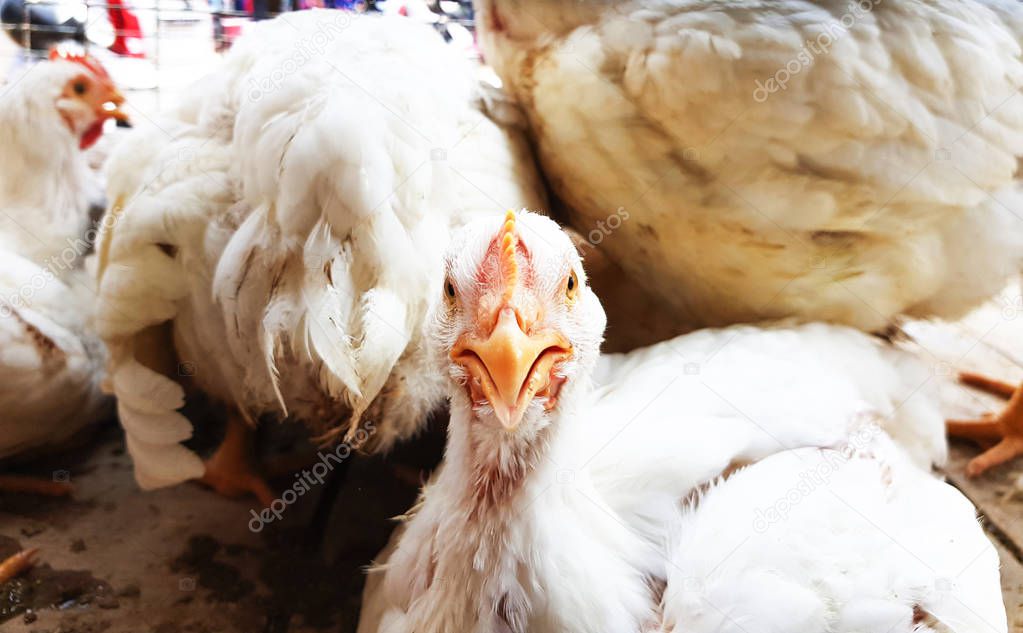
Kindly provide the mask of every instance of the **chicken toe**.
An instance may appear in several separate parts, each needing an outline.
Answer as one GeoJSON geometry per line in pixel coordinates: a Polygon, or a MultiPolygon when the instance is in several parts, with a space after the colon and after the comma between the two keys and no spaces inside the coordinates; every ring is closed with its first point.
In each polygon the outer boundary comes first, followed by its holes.
{"type": "Polygon", "coordinates": [[[0,584],[5,583],[23,573],[33,566],[38,550],[36,549],[23,550],[11,556],[0,562],[0,584]]]}
{"type": "Polygon", "coordinates": [[[984,445],[987,449],[968,463],[965,474],[970,477],[976,477],[993,467],[1010,461],[1023,453],[1023,387],[1014,387],[1005,383],[974,374],[963,374],[960,378],[966,384],[1008,399],[1008,403],[1002,411],[996,414],[988,414],[978,420],[947,420],[947,431],[949,436],[967,439],[984,445]]]}
{"type": "Polygon", "coordinates": [[[253,494],[263,507],[268,507],[276,497],[266,480],[258,471],[254,463],[251,430],[243,420],[233,416],[228,421],[226,433],[224,439],[213,455],[205,463],[205,471],[199,482],[211,488],[219,494],[232,498],[253,494]]]}
{"type": "Polygon", "coordinates": [[[73,491],[71,484],[65,481],[52,480],[47,478],[22,475],[0,475],[0,491],[56,497],[62,497],[71,495],[73,491]]]}

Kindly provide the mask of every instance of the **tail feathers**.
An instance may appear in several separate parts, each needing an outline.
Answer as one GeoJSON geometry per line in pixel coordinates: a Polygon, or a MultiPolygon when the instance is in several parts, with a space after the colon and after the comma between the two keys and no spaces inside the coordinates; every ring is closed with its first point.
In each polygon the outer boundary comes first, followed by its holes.
{"type": "Polygon", "coordinates": [[[229,242],[217,266],[213,290],[223,312],[229,337],[240,359],[251,353],[253,332],[258,332],[259,363],[253,363],[247,381],[266,398],[276,399],[282,410],[299,406],[288,400],[287,376],[282,380],[288,350],[311,360],[323,390],[351,406],[351,430],[379,393],[413,337],[411,313],[423,311],[430,282],[438,267],[439,256],[430,252],[428,260],[413,255],[424,251],[421,234],[411,235],[409,226],[421,221],[424,194],[429,199],[434,170],[429,162],[430,144],[390,115],[368,122],[364,118],[338,117],[330,103],[343,103],[352,110],[377,107],[357,86],[337,85],[314,97],[299,101],[275,94],[238,110],[235,145],[252,149],[238,159],[239,180],[244,183],[244,198],[255,208],[229,242]]]}
{"type": "MultiPolygon", "coordinates": [[[[353,118],[340,134],[327,132],[337,126],[329,114],[318,118],[322,131],[307,130],[306,139],[313,134],[330,139],[330,146],[325,149],[336,156],[334,165],[344,165],[335,178],[323,178],[320,190],[323,215],[335,230],[347,232],[352,225],[371,220],[383,213],[389,213],[394,200],[401,197],[404,192],[413,191],[419,195],[429,196],[431,178],[429,169],[422,165],[428,150],[421,139],[410,139],[378,122],[372,127],[353,118]],[[380,138],[391,138],[391,144],[381,143],[380,138]],[[353,153],[352,146],[359,148],[353,153]]],[[[316,146],[310,143],[306,150],[315,157],[316,146]]]]}
{"type": "Polygon", "coordinates": [[[355,403],[352,425],[348,433],[353,433],[361,416],[381,390],[392,370],[411,340],[412,331],[408,323],[408,306],[402,298],[388,289],[377,287],[365,292],[362,302],[362,328],[363,336],[357,352],[357,365],[362,381],[362,398],[355,403]]]}
{"type": "Polygon", "coordinates": [[[353,314],[355,309],[355,288],[350,272],[352,265],[351,249],[341,245],[332,235],[328,226],[322,222],[310,235],[304,250],[305,277],[302,286],[304,344],[311,361],[314,356],[323,362],[328,372],[321,372],[321,383],[334,398],[343,395],[352,403],[362,398],[361,384],[354,363],[353,341],[349,325],[344,316],[353,314]]]}
{"type": "Polygon", "coordinates": [[[269,271],[280,269],[281,251],[278,234],[269,218],[270,208],[264,205],[253,210],[231,237],[217,263],[212,286],[212,294],[221,305],[230,338],[238,338],[244,330],[240,319],[246,314],[260,314],[265,304],[267,294],[262,294],[259,298],[263,302],[255,312],[243,312],[253,298],[252,293],[248,291],[256,280],[269,287],[274,276],[269,271]],[[244,296],[241,289],[249,281],[244,296]]]}
{"type": "Polygon", "coordinates": [[[252,366],[247,381],[255,386],[267,381],[282,411],[287,414],[286,398],[281,386],[278,366],[287,343],[296,355],[305,354],[325,368],[319,378],[331,395],[343,397],[353,410],[352,429],[377,395],[413,337],[409,309],[420,309],[422,301],[397,291],[421,292],[423,269],[392,255],[415,250],[402,226],[390,233],[403,236],[401,244],[380,243],[377,228],[398,223],[391,213],[361,226],[353,233],[351,242],[342,242],[325,217],[319,220],[299,249],[279,242],[271,215],[277,207],[265,206],[251,214],[230,241],[216,269],[213,295],[220,301],[230,343],[243,359],[252,345],[245,332],[259,331],[260,366],[252,366]],[[361,260],[356,264],[351,253],[358,247],[361,260]]]}
{"type": "Polygon", "coordinates": [[[280,242],[280,232],[275,229],[270,218],[271,208],[265,205],[256,209],[248,216],[229,241],[217,264],[212,286],[213,298],[219,303],[227,334],[227,343],[237,359],[251,358],[252,333],[258,333],[259,355],[263,360],[262,364],[251,363],[246,365],[246,383],[256,391],[265,378],[269,378],[274,395],[282,410],[286,411],[282,394],[278,384],[279,378],[275,360],[280,333],[294,326],[293,319],[287,308],[285,283],[286,268],[292,256],[290,247],[280,242]]]}
{"type": "MultiPolygon", "coordinates": [[[[336,163],[323,151],[303,151],[303,146],[309,145],[308,138],[311,132],[308,121],[320,107],[315,103],[302,103],[295,111],[273,112],[268,102],[243,110],[239,115],[238,129],[248,131],[239,143],[251,142],[253,150],[243,156],[240,165],[245,197],[254,204],[272,203],[275,210],[274,222],[284,234],[298,236],[306,236],[320,216],[321,206],[317,197],[321,175],[339,177],[336,163]],[[270,116],[265,122],[260,119],[270,116]]],[[[328,134],[324,134],[315,143],[323,144],[328,134]]],[[[296,104],[288,104],[289,109],[296,104]]],[[[342,124],[335,116],[337,124],[342,124]]]]}
{"type": "MultiPolygon", "coordinates": [[[[272,201],[276,211],[275,221],[284,235],[305,237],[324,216],[337,235],[346,235],[354,225],[371,217],[393,196],[399,178],[413,178],[430,150],[422,139],[414,136],[413,147],[405,147],[406,140],[384,122],[357,117],[339,117],[330,104],[344,103],[349,111],[372,110],[376,105],[355,86],[334,88],[332,92],[307,100],[299,105],[268,100],[244,109],[239,114],[237,129],[243,131],[238,143],[254,148],[243,157],[240,166],[247,199],[256,204],[272,201]],[[395,143],[384,143],[379,139],[395,139],[395,143]]],[[[423,169],[424,178],[429,170],[423,169]]]]}
{"type": "Polygon", "coordinates": [[[280,375],[277,365],[278,354],[283,348],[283,341],[296,331],[299,318],[298,304],[295,300],[295,290],[291,288],[286,270],[282,270],[271,284],[269,298],[260,325],[260,338],[264,364],[276,398],[284,416],[287,417],[287,406],[280,387],[280,375]]]}
{"type": "Polygon", "coordinates": [[[115,371],[112,382],[118,401],[118,414],[126,435],[126,442],[134,463],[136,480],[143,489],[152,489],[174,485],[187,480],[200,477],[205,470],[201,460],[195,453],[179,444],[192,436],[192,426],[188,419],[175,410],[184,404],[184,392],[177,383],[147,368],[132,358],[121,362],[115,371]]]}

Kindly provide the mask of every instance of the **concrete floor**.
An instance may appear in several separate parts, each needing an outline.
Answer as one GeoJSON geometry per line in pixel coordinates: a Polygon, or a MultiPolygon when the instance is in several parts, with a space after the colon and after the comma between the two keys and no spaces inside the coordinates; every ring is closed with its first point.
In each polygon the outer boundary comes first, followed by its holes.
{"type": "MultiPolygon", "coordinates": [[[[72,499],[50,499],[6,494],[0,495],[0,555],[10,554],[18,547],[40,549],[40,566],[0,589],[0,630],[15,633],[254,633],[300,633],[354,630],[363,579],[362,569],[383,546],[393,525],[389,519],[409,508],[416,492],[415,481],[439,455],[443,439],[434,432],[413,448],[418,455],[399,451],[394,462],[357,456],[351,458],[348,476],[339,488],[331,491],[331,482],[318,486],[283,513],[281,521],[262,526],[252,520],[250,500],[227,500],[193,484],[152,492],[138,491],[118,428],[111,423],[83,447],[33,465],[30,473],[69,479],[76,488],[72,499]],[[392,467],[405,464],[398,476],[392,467]]],[[[288,485],[278,480],[278,490],[288,485]]]]}

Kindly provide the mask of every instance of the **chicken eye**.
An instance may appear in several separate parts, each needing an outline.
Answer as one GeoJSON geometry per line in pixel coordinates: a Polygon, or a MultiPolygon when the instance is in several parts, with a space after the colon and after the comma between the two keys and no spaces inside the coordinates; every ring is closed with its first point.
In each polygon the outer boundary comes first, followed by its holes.
{"type": "Polygon", "coordinates": [[[76,81],[72,87],[74,92],[78,95],[83,95],[87,92],[87,87],[84,81],[76,81]]]}
{"type": "Polygon", "coordinates": [[[579,284],[576,272],[571,271],[566,283],[566,297],[570,302],[575,300],[578,292],[578,286],[579,284]]]}

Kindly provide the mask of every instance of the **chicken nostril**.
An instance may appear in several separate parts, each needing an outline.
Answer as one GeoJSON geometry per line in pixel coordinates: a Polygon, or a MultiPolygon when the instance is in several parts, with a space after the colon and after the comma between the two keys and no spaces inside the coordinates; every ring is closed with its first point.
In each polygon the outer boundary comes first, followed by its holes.
{"type": "Polygon", "coordinates": [[[521,331],[526,332],[526,321],[519,309],[514,309],[514,313],[517,325],[521,331]]]}
{"type": "Polygon", "coordinates": [[[533,324],[537,321],[535,314],[527,313],[527,310],[519,306],[507,306],[501,311],[511,311],[511,312],[520,331],[524,333],[529,334],[533,324]]]}

